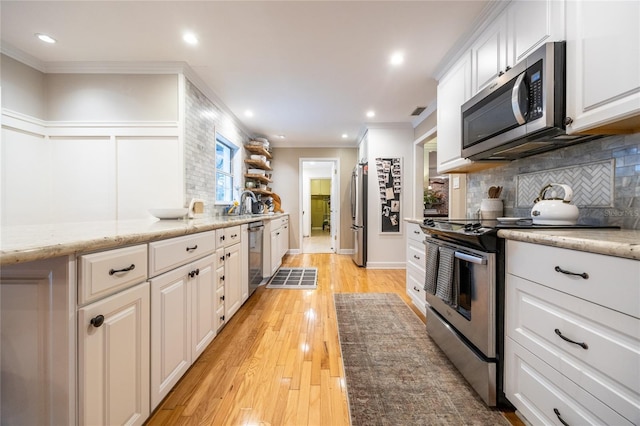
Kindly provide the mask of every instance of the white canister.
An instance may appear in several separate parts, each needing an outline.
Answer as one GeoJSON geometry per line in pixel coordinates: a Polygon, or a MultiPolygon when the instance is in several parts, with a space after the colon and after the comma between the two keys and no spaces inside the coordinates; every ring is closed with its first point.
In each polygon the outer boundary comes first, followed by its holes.
{"type": "Polygon", "coordinates": [[[482,199],[480,206],[480,213],[481,219],[486,220],[494,220],[498,218],[503,216],[503,202],[501,199],[493,198],[487,199],[482,199]]]}

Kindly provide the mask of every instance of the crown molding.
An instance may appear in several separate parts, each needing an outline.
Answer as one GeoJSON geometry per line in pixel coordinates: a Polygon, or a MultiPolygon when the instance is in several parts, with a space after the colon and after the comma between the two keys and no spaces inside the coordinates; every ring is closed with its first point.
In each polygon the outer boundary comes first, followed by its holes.
{"type": "Polygon", "coordinates": [[[46,66],[44,62],[25,52],[9,44],[4,41],[0,42],[0,53],[27,65],[41,72],[45,73],[46,66]]]}

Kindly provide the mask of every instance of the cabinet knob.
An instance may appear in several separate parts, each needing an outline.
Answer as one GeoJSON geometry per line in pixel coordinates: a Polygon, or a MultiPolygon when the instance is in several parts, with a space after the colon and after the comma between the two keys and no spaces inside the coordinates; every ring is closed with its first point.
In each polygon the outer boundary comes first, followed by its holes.
{"type": "Polygon", "coordinates": [[[417,287],[415,286],[413,287],[414,291],[419,292],[420,290],[421,289],[417,287]]]}
{"type": "Polygon", "coordinates": [[[190,278],[194,278],[192,277],[199,275],[199,269],[196,269],[196,270],[189,272],[188,275],[190,278]]]}
{"type": "Polygon", "coordinates": [[[232,253],[227,253],[226,256],[228,258],[230,258],[231,254],[232,253]]]}
{"type": "Polygon", "coordinates": [[[220,300],[223,301],[225,300],[225,296],[224,295],[220,297],[220,300]]]}
{"type": "Polygon", "coordinates": [[[564,124],[567,126],[571,125],[573,123],[573,119],[570,117],[566,117],[564,121],[564,124]]]}
{"type": "Polygon", "coordinates": [[[223,256],[225,255],[221,256],[219,260],[222,261],[224,261],[225,257],[223,256]]]}
{"type": "Polygon", "coordinates": [[[505,74],[504,73],[503,71],[502,71],[500,71],[498,75],[499,77],[505,74]]]}
{"type": "Polygon", "coordinates": [[[192,247],[186,247],[186,251],[188,252],[196,250],[199,247],[196,245],[192,247]]]}
{"type": "Polygon", "coordinates": [[[224,322],[225,318],[224,314],[223,316],[220,317],[220,321],[224,322]]]}
{"type": "Polygon", "coordinates": [[[225,280],[225,276],[223,274],[220,278],[221,281],[224,281],[225,280]]]}
{"type": "Polygon", "coordinates": [[[505,70],[506,71],[508,71],[512,68],[509,66],[507,66],[505,70]]]}
{"type": "Polygon", "coordinates": [[[100,327],[104,322],[104,316],[102,315],[97,315],[97,316],[93,318],[90,320],[90,324],[96,328],[100,327]]]}

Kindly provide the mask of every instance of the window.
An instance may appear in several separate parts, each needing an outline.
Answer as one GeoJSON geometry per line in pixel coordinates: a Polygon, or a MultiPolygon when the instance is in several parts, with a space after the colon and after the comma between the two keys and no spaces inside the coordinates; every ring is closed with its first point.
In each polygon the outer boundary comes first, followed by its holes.
{"type": "Polygon", "coordinates": [[[216,134],[215,170],[215,184],[216,204],[231,204],[233,199],[233,160],[237,150],[236,146],[219,134],[216,134]]]}

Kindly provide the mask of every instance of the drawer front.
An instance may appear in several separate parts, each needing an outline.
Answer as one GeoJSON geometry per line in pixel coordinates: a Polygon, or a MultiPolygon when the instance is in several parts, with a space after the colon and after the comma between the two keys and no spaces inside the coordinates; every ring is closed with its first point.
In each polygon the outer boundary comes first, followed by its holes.
{"type": "Polygon", "coordinates": [[[598,304],[640,318],[640,261],[540,245],[507,240],[506,265],[507,272],[598,304]],[[588,279],[556,271],[556,267],[568,272],[588,274],[588,279]]]}
{"type": "Polygon", "coordinates": [[[627,418],[640,422],[640,320],[508,274],[506,282],[506,335],[536,355],[562,374],[580,385],[596,397],[627,418]],[[583,346],[564,340],[558,333],[569,340],[586,345],[586,350],[583,346]]]}
{"type": "Polygon", "coordinates": [[[417,242],[409,239],[407,246],[407,267],[412,266],[420,270],[424,273],[425,269],[425,247],[423,242],[417,242]]]}
{"type": "Polygon", "coordinates": [[[531,424],[561,425],[558,415],[567,425],[632,425],[629,421],[601,402],[576,384],[559,373],[535,356],[507,337],[505,341],[505,393],[510,402],[522,413],[531,424]]]}
{"type": "Polygon", "coordinates": [[[422,243],[424,241],[425,237],[424,232],[423,234],[422,230],[419,225],[415,223],[407,222],[406,226],[407,230],[407,239],[410,241],[414,241],[422,243]]]}
{"type": "Polygon", "coordinates": [[[406,272],[406,281],[407,291],[415,296],[415,298],[422,301],[427,301],[424,293],[424,271],[420,271],[415,269],[411,267],[407,267],[406,272]]]}
{"type": "Polygon", "coordinates": [[[149,276],[155,276],[161,273],[180,266],[203,257],[212,253],[215,249],[215,231],[209,231],[181,237],[178,237],[155,242],[149,244],[149,276]]]}
{"type": "Polygon", "coordinates": [[[78,304],[83,305],[114,293],[120,290],[147,280],[147,244],[140,245],[79,256],[78,269],[78,304]]]}
{"type": "Polygon", "coordinates": [[[224,246],[227,247],[234,244],[239,243],[241,239],[241,229],[239,225],[231,227],[224,228],[225,233],[225,237],[224,246]]]}

